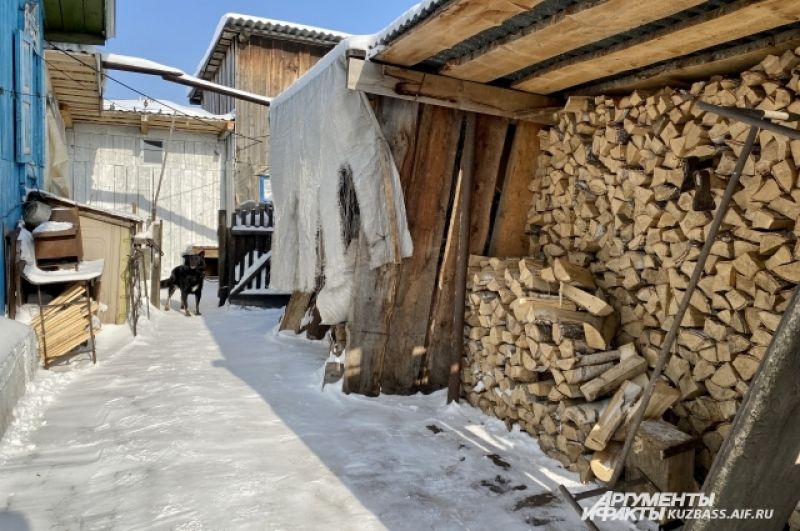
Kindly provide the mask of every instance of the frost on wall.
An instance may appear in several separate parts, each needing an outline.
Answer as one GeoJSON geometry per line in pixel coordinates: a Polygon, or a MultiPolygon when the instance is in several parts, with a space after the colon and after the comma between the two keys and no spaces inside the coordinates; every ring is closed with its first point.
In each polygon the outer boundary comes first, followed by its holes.
{"type": "Polygon", "coordinates": [[[289,291],[313,292],[317,284],[317,271],[321,271],[323,283],[316,303],[325,323],[335,323],[347,320],[355,255],[354,232],[367,239],[370,267],[375,268],[411,255],[414,248],[407,225],[405,209],[398,171],[374,113],[365,95],[346,88],[346,52],[354,41],[344,41],[302,78],[274,101],[270,110],[271,150],[271,167],[276,214],[271,283],[272,288],[289,291]],[[356,217],[361,221],[356,229],[350,226],[356,217]],[[321,239],[321,251],[318,252],[318,234],[321,239]]]}

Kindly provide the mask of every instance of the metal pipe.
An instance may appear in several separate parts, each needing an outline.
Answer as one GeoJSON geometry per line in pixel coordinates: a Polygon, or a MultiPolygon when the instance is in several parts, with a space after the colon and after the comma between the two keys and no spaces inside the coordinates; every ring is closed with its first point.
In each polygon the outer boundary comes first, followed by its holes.
{"type": "MultiPolygon", "coordinates": [[[[624,445],[621,451],[621,457],[608,484],[613,487],[619,479],[624,468],[624,462],[632,447],[638,429],[644,417],[645,411],[654,391],[661,374],[670,356],[670,352],[679,330],[681,323],[689,305],[691,297],[697,286],[704,269],[708,257],[732,198],[738,185],[740,177],[758,135],[759,127],[754,125],[750,129],[745,143],[721,200],[689,282],[669,331],[662,345],[658,359],[639,406],[628,429],[624,445]]],[[[710,107],[709,112],[717,112],[715,106],[710,107]]]]}
{"type": "MultiPolygon", "coordinates": [[[[558,489],[560,493],[564,499],[577,513],[577,514],[582,516],[583,512],[583,509],[571,494],[564,485],[559,485],[558,489]]],[[[583,521],[584,525],[591,531],[599,531],[598,527],[589,519],[583,521]]]]}
{"type": "MultiPolygon", "coordinates": [[[[788,137],[795,140],[800,140],[800,131],[781,125],[773,123],[762,118],[767,118],[776,119],[776,115],[752,109],[742,109],[734,107],[723,107],[714,105],[701,101],[697,101],[696,104],[700,109],[720,115],[730,119],[742,122],[752,126],[768,130],[788,137]]],[[[787,113],[787,117],[795,116],[787,113]]]]}

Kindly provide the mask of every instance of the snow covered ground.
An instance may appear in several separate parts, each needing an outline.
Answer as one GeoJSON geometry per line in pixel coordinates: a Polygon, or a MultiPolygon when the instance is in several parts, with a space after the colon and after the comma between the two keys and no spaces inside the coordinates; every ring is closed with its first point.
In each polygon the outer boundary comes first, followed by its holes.
{"type": "Polygon", "coordinates": [[[0,530],[81,529],[174,529],[178,530],[289,529],[397,530],[582,529],[578,518],[553,492],[559,482],[577,488],[573,475],[542,454],[535,442],[525,434],[507,431],[503,424],[466,405],[444,405],[444,395],[370,398],[343,395],[334,385],[320,390],[326,345],[274,332],[280,311],[217,307],[211,295],[203,301],[204,316],[188,318],[178,312],[158,313],[134,341],[123,327],[109,327],[100,334],[97,366],[79,360],[39,374],[18,406],[17,417],[0,444],[0,530]]]}

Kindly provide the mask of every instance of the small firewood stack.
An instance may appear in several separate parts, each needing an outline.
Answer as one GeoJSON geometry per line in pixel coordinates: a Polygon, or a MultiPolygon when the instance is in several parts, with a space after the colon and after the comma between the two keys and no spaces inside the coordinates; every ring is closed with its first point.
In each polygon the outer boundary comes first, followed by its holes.
{"type": "MultiPolygon", "coordinates": [[[[530,187],[535,194],[529,213],[531,255],[555,257],[587,267],[621,320],[615,344],[633,343],[652,367],[693,270],[712,217],[714,204],[718,204],[750,127],[701,110],[693,104],[696,98],[717,105],[800,112],[800,48],[764,59],[760,64],[736,77],[717,77],[693,84],[688,94],[665,88],[649,94],[638,92],[616,99],[603,97],[571,97],[556,126],[542,131],[540,165],[530,187]],[[685,178],[687,168],[708,168],[685,178]]],[[[731,428],[731,422],[800,278],[800,193],[797,170],[800,165],[800,142],[761,130],[755,149],[744,167],[740,189],[736,193],[681,328],[674,354],[665,371],[668,381],[680,390],[680,399],[673,409],[680,429],[703,440],[704,447],[698,455],[699,475],[704,474],[731,428]]]]}
{"type": "MultiPolygon", "coordinates": [[[[532,259],[503,259],[474,256],[470,258],[469,290],[466,314],[466,358],[463,364],[462,379],[468,400],[488,413],[511,423],[517,423],[527,432],[537,437],[543,450],[588,481],[592,476],[594,454],[607,448],[609,442],[623,439],[632,408],[646,383],[647,361],[638,354],[632,342],[614,349],[611,342],[617,330],[618,316],[599,291],[589,270],[561,259],[554,259],[551,265],[532,259]]],[[[663,382],[647,418],[659,418],[677,399],[679,392],[663,382]]]]}
{"type": "Polygon", "coordinates": [[[40,356],[42,360],[46,362],[69,353],[74,349],[89,340],[91,336],[89,327],[88,312],[95,316],[99,308],[98,302],[91,301],[91,311],[87,308],[84,287],[76,284],[51,301],[50,305],[44,307],[42,314],[34,316],[31,322],[31,326],[37,334],[40,356]],[[43,317],[47,337],[43,339],[41,321],[43,317]],[[46,338],[46,357],[45,359],[45,343],[46,338]]]}

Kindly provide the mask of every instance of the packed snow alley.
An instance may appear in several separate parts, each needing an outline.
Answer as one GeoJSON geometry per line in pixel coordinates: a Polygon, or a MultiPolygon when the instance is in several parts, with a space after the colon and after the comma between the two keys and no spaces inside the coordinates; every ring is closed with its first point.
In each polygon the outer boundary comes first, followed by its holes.
{"type": "Polygon", "coordinates": [[[281,311],[218,307],[210,296],[202,305],[204,315],[188,318],[179,312],[156,312],[135,340],[123,327],[108,327],[99,335],[98,365],[77,361],[39,373],[15,411],[15,419],[0,444],[0,528],[4,531],[51,529],[371,529],[581,529],[580,519],[555,493],[559,482],[576,489],[575,477],[544,456],[533,439],[464,404],[445,406],[445,395],[369,398],[345,395],[334,385],[320,389],[328,345],[274,332],[281,311]]]}

